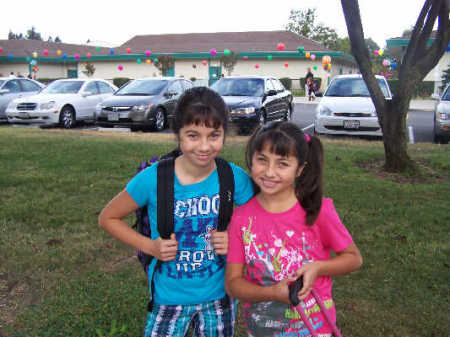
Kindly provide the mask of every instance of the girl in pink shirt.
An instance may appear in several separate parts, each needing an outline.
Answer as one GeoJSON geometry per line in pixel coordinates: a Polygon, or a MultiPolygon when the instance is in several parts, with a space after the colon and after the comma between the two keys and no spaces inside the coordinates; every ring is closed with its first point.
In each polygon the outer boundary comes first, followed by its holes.
{"type": "Polygon", "coordinates": [[[299,315],[290,305],[288,285],[299,277],[303,276],[303,287],[298,293],[298,298],[304,302],[303,308],[318,336],[331,336],[332,330],[311,293],[312,287],[319,294],[332,320],[336,319],[335,308],[331,291],[331,275],[350,273],[362,265],[362,257],[350,234],[341,222],[331,199],[322,197],[323,148],[319,138],[305,134],[294,124],[287,122],[275,122],[262,127],[253,134],[248,142],[246,155],[247,163],[258,192],[248,203],[235,209],[229,229],[229,243],[226,272],[226,289],[230,295],[244,301],[244,315],[249,336],[261,337],[286,336],[310,336],[309,331],[299,315]],[[331,249],[337,254],[330,259],[331,249]]]}

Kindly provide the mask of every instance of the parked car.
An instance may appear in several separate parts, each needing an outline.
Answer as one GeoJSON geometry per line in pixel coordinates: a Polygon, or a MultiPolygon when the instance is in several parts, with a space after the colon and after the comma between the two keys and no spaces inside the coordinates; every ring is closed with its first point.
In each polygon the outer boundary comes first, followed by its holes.
{"type": "Polygon", "coordinates": [[[79,121],[94,121],[94,117],[96,106],[106,98],[112,95],[117,89],[117,87],[102,79],[63,79],[53,81],[38,94],[33,96],[13,100],[8,106],[6,111],[9,122],[16,123],[26,123],[59,124],[65,128],[72,128],[79,121]]]}
{"type": "MultiPolygon", "coordinates": [[[[353,74],[348,75],[337,75],[331,82],[317,106],[314,122],[314,131],[318,134],[361,135],[376,136],[382,137],[382,131],[378,119],[376,111],[367,87],[361,75],[353,74]]],[[[392,95],[387,80],[382,76],[376,75],[376,79],[386,99],[392,99],[392,95]]]]}
{"type": "Polygon", "coordinates": [[[159,78],[145,78],[132,80],[123,86],[112,96],[107,99],[97,106],[96,113],[96,123],[101,126],[110,127],[117,125],[129,127],[133,130],[144,129],[154,129],[158,131],[162,130],[167,127],[169,120],[173,118],[176,104],[179,98],[184,91],[193,87],[192,82],[182,78],[168,77],[163,77],[159,78]]]}
{"type": "Polygon", "coordinates": [[[283,85],[279,80],[272,77],[264,76],[259,77],[253,76],[235,76],[231,77],[223,77],[213,84],[211,88],[220,94],[223,98],[229,109],[230,117],[230,121],[236,125],[239,133],[247,133],[254,129],[256,125],[264,125],[267,121],[274,120],[290,120],[293,109],[293,98],[291,92],[285,89],[283,85]]]}
{"type": "Polygon", "coordinates": [[[37,81],[31,79],[18,77],[0,77],[0,122],[8,122],[6,113],[6,109],[9,103],[13,100],[17,98],[25,97],[37,94],[40,91],[45,87],[45,85],[37,81]]]}
{"type": "Polygon", "coordinates": [[[437,96],[433,96],[433,98],[437,99],[437,103],[435,107],[434,116],[433,139],[434,143],[439,143],[448,144],[450,139],[450,85],[448,85],[444,91],[441,97],[437,96]]]}

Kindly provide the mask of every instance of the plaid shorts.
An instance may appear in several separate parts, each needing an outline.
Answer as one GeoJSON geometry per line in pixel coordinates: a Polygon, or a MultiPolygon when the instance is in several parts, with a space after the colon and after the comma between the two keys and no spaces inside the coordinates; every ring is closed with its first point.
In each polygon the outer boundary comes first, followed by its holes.
{"type": "Polygon", "coordinates": [[[232,337],[234,332],[235,314],[236,302],[227,295],[224,298],[200,304],[184,305],[161,305],[153,304],[153,311],[148,313],[144,337],[164,337],[169,336],[178,337],[185,336],[188,332],[191,325],[193,329],[192,337],[232,337]]]}

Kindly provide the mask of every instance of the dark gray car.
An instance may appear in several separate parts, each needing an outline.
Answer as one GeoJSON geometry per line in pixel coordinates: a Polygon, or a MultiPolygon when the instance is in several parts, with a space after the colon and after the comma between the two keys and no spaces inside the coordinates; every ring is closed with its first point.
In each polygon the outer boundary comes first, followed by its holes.
{"type": "Polygon", "coordinates": [[[179,98],[184,91],[193,86],[191,82],[182,78],[166,77],[159,78],[145,78],[132,80],[123,86],[112,96],[106,99],[98,106],[96,112],[96,124],[105,127],[119,126],[128,127],[132,130],[143,130],[152,129],[159,131],[166,128],[169,120],[173,117],[175,106],[179,98]]]}
{"type": "Polygon", "coordinates": [[[33,95],[37,94],[41,89],[46,86],[41,83],[30,79],[19,77],[0,77],[0,122],[8,122],[5,111],[9,103],[14,99],[33,95]]]}

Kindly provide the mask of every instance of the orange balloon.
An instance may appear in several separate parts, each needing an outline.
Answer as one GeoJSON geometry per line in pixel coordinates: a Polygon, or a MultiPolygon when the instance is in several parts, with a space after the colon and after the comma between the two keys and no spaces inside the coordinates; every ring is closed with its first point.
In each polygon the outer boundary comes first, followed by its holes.
{"type": "Polygon", "coordinates": [[[310,56],[310,52],[306,52],[305,55],[306,58],[309,58],[310,56]]]}
{"type": "Polygon", "coordinates": [[[151,64],[151,60],[149,59],[147,59],[146,62],[147,64],[151,64]]]}
{"type": "Polygon", "coordinates": [[[57,50],[57,54],[59,57],[62,53],[61,50],[57,50]]]}

